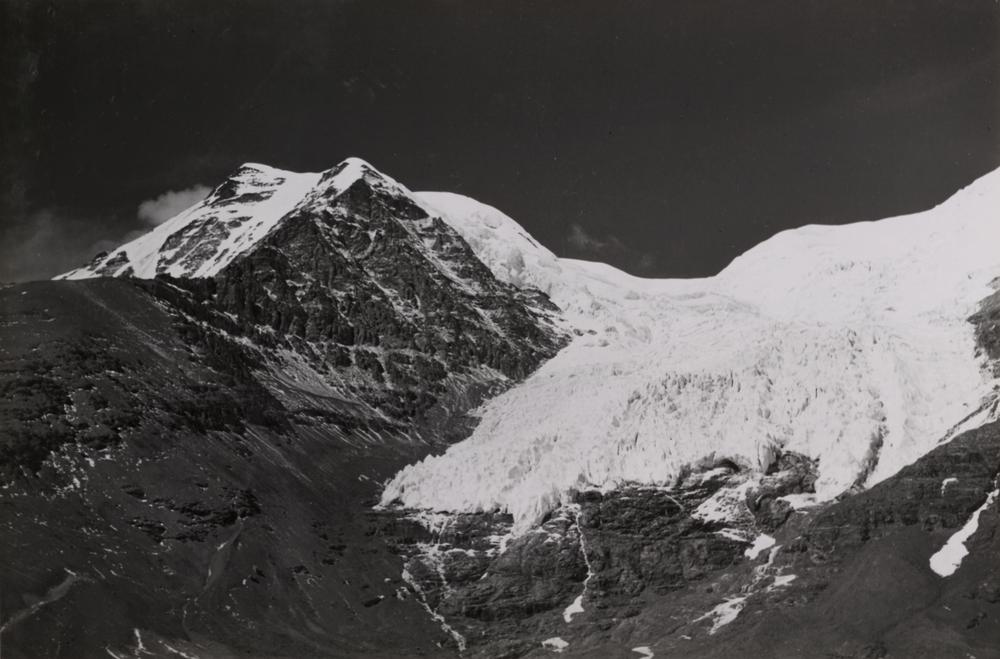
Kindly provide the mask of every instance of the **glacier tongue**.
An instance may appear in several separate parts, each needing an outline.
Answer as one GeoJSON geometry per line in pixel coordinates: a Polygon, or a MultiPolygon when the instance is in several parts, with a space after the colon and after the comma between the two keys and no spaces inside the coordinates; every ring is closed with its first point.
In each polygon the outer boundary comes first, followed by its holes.
{"type": "Polygon", "coordinates": [[[416,197],[454,226],[498,278],[549,293],[579,337],[520,385],[486,404],[474,435],[444,453],[403,469],[387,486],[382,501],[401,500],[406,506],[442,510],[510,510],[522,531],[577,488],[611,488],[628,481],[669,485],[683,467],[712,456],[729,458],[753,470],[765,469],[778,447],[819,459],[818,500],[829,499],[850,487],[874,484],[931,449],[946,431],[977,408],[993,384],[976,353],[973,329],[966,320],[1000,271],[1000,172],[993,172],[928,212],[881,221],[836,227],[809,226],[779,234],[740,257],[716,277],[698,280],[651,280],[632,277],[609,266],[556,258],[500,211],[455,194],[417,193],[416,197]]]}

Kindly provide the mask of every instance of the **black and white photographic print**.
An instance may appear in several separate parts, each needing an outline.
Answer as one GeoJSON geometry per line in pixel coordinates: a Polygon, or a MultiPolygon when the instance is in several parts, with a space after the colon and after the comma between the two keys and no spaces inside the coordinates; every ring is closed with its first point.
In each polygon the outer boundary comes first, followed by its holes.
{"type": "Polygon", "coordinates": [[[1000,4],[995,0],[288,0],[0,0],[0,659],[440,659],[1000,659],[1000,4]]]}

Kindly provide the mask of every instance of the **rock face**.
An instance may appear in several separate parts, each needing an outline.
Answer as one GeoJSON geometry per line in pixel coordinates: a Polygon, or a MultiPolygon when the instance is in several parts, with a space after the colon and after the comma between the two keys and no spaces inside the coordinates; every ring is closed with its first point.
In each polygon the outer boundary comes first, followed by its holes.
{"type": "Polygon", "coordinates": [[[384,188],[376,173],[361,176],[343,190],[321,188],[325,180],[337,180],[337,169],[321,178],[320,186],[284,220],[280,227],[212,280],[218,309],[235,315],[261,332],[278,336],[288,350],[312,355],[329,377],[343,380],[345,371],[353,373],[361,384],[349,383],[367,403],[397,418],[409,418],[430,410],[447,387],[448,379],[487,368],[513,379],[521,378],[559,345],[547,320],[556,310],[543,296],[523,292],[496,280],[478,260],[461,238],[438,218],[431,217],[406,196],[384,188]]]}
{"type": "MultiPolygon", "coordinates": [[[[481,263],[461,236],[438,217],[431,215],[408,190],[359,159],[349,159],[321,174],[295,174],[253,164],[241,167],[203,201],[146,235],[62,277],[74,280],[103,275],[158,277],[191,295],[173,294],[168,286],[159,292],[198,321],[212,323],[228,335],[245,339],[272,356],[283,351],[294,354],[304,377],[313,377],[340,394],[392,418],[411,420],[451,406],[438,404],[440,398],[468,388],[483,389],[523,377],[565,342],[553,325],[558,310],[543,294],[501,282],[481,263]]],[[[279,355],[274,370],[280,377],[291,369],[279,355]]],[[[438,419],[437,431],[449,432],[446,420],[438,419]]]]}

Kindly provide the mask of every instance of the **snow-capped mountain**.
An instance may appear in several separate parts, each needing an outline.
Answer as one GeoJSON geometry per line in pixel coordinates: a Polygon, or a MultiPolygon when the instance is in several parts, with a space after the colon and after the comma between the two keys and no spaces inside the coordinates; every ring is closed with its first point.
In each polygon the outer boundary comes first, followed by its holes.
{"type": "MultiPolygon", "coordinates": [[[[525,382],[483,406],[482,420],[469,440],[402,472],[386,488],[383,501],[399,500],[411,507],[461,511],[510,509],[524,530],[580,488],[613,488],[623,483],[671,484],[686,467],[725,458],[763,474],[781,451],[793,451],[819,461],[815,501],[828,500],[854,486],[871,486],[923,455],[995,399],[995,383],[976,346],[969,318],[1000,274],[1000,172],[984,177],[936,208],[910,216],[836,227],[808,226],[778,234],[741,256],[715,277],[697,280],[639,279],[602,264],[558,258],[501,211],[457,194],[411,191],[358,158],[350,158],[324,174],[299,174],[246,164],[206,199],[137,239],[62,277],[73,279],[101,275],[213,277],[301,212],[317,213],[361,179],[448,223],[501,283],[544,292],[561,310],[562,322],[578,336],[525,382]]],[[[429,252],[424,255],[457,283],[463,279],[429,252]]],[[[379,231],[367,229],[373,245],[379,231]]],[[[441,239],[424,235],[427,245],[441,239]]],[[[337,220],[325,225],[339,232],[337,220]]]]}
{"type": "MultiPolygon", "coordinates": [[[[255,244],[315,186],[320,174],[297,174],[247,162],[222,184],[214,189],[207,198],[166,221],[144,235],[106,254],[99,255],[88,265],[61,275],[55,279],[79,279],[97,276],[131,276],[149,278],[158,275],[212,277],[240,254],[255,244]]],[[[361,163],[350,163],[348,175],[356,175],[361,163]]]]}
{"type": "Polygon", "coordinates": [[[404,569],[369,517],[382,483],[406,464],[468,435],[475,406],[522,379],[567,342],[555,307],[538,291],[523,290],[495,278],[456,231],[422,206],[408,190],[360,160],[350,159],[320,174],[298,175],[256,165],[243,165],[205,200],[141,237],[58,280],[0,288],[0,389],[5,393],[0,411],[0,572],[0,632],[5,656],[336,656],[432,654],[451,643],[401,574],[404,569]]]}
{"type": "Polygon", "coordinates": [[[934,209],[908,216],[839,227],[809,226],[775,235],[713,277],[690,280],[642,280],[603,264],[558,258],[502,211],[457,194],[412,191],[355,157],[321,173],[299,174],[247,163],[201,201],[148,233],[53,281],[0,289],[7,320],[0,325],[0,387],[9,394],[0,416],[0,501],[0,528],[4,528],[3,648],[15,654],[140,656],[539,656],[823,657],[986,656],[1000,643],[1000,627],[980,623],[1000,614],[1000,519],[995,512],[1000,446],[996,376],[1000,373],[1000,171],[985,176],[934,209]]]}
{"type": "Polygon", "coordinates": [[[55,279],[78,279],[99,276],[130,276],[149,278],[160,275],[179,277],[212,277],[239,256],[253,247],[279,224],[296,206],[321,198],[333,199],[361,180],[388,192],[406,195],[406,189],[359,158],[349,158],[324,173],[294,173],[255,163],[246,163],[212,191],[207,198],[164,222],[148,233],[96,258],[88,265],[61,275],[55,279]]]}
{"type": "MultiPolygon", "coordinates": [[[[358,158],[349,158],[323,173],[299,174],[245,163],[205,199],[142,236],[57,279],[77,280],[106,276],[148,278],[159,276],[211,281],[218,305],[258,335],[254,340],[268,344],[283,336],[302,378],[324,383],[332,394],[370,406],[370,414],[408,416],[433,404],[445,389],[485,386],[526,371],[537,356],[548,354],[558,333],[552,326],[556,310],[535,292],[523,291],[493,278],[455,231],[425,209],[405,187],[358,158]]],[[[282,357],[273,370],[283,379],[289,366],[282,357]]]]}

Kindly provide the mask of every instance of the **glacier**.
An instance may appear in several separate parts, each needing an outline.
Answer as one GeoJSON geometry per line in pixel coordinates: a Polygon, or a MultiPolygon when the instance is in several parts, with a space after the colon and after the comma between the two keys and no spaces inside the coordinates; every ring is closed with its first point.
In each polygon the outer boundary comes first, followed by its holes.
{"type": "Polygon", "coordinates": [[[558,258],[501,211],[460,195],[422,192],[414,196],[458,231],[495,276],[514,285],[542,289],[561,310],[575,340],[528,378],[480,408],[481,421],[468,439],[401,471],[387,483],[381,502],[444,511],[507,510],[515,516],[515,530],[522,532],[583,488],[612,489],[628,482],[670,486],[684,468],[727,458],[754,474],[764,472],[779,451],[794,451],[819,460],[815,502],[829,500],[848,489],[872,486],[929,451],[997,394],[997,382],[978,353],[969,317],[1000,282],[1000,173],[984,176],[931,210],[878,221],[836,226],[810,225],[780,233],[743,254],[715,277],[683,280],[637,278],[603,264],[558,258]]]}

